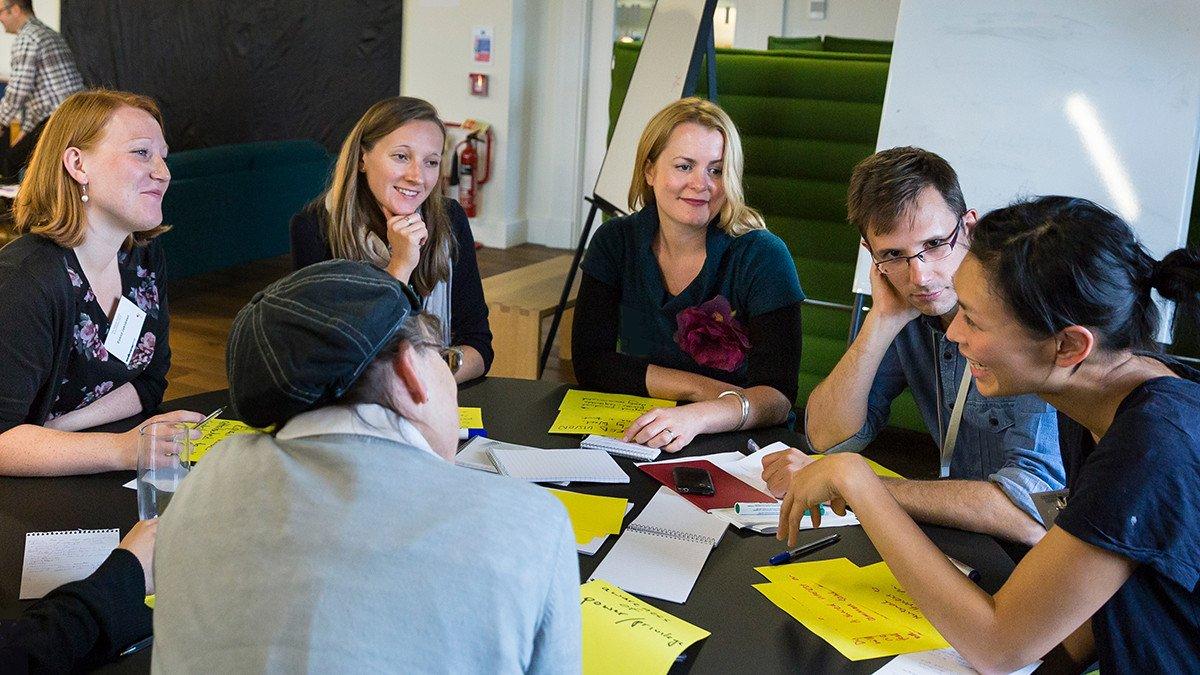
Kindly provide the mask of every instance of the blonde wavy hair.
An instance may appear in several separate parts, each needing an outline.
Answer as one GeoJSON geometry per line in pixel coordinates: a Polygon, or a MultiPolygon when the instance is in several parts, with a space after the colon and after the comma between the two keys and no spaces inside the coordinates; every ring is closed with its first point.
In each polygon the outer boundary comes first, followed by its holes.
{"type": "MultiPolygon", "coordinates": [[[[367,261],[385,268],[389,260],[376,255],[368,244],[368,235],[373,231],[383,231],[386,219],[371,191],[365,173],[360,170],[363,154],[371,150],[375,144],[401,126],[412,121],[427,121],[438,125],[445,143],[446,129],[434,107],[422,99],[400,96],[380,101],[369,108],[352,129],[343,143],[326,192],[320,199],[325,211],[322,223],[332,255],[336,258],[367,261]]],[[[449,278],[452,260],[457,253],[457,243],[452,233],[448,209],[439,178],[420,210],[428,230],[428,238],[411,278],[414,289],[421,295],[428,295],[436,284],[449,278]]]]}
{"type": "MultiPolygon", "coordinates": [[[[85,213],[81,185],[67,173],[62,156],[71,147],[86,151],[93,149],[100,141],[110,120],[118,109],[128,107],[148,112],[163,127],[162,116],[155,102],[147,97],[127,92],[99,89],[72,93],[51,115],[35,147],[13,207],[16,232],[42,235],[67,248],[73,248],[84,243],[86,232],[85,213]]],[[[171,228],[161,224],[151,230],[133,233],[125,245],[143,245],[171,228]]]]}
{"type": "Polygon", "coordinates": [[[695,123],[721,133],[724,139],[724,147],[722,171],[726,198],[718,217],[718,224],[724,232],[735,237],[753,230],[767,229],[761,213],[745,204],[742,180],[744,158],[739,134],[734,123],[720,107],[706,99],[691,97],[673,102],[655,115],[648,123],[639,141],[635,157],[635,168],[628,196],[629,207],[634,211],[655,203],[653,187],[646,181],[645,172],[657,161],[675,128],[684,123],[695,123]]]}

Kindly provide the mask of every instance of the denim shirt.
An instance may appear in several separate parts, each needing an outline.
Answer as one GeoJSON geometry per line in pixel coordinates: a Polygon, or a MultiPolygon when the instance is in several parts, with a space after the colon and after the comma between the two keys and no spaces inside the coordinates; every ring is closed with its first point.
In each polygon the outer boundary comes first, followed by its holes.
{"type": "MultiPolygon", "coordinates": [[[[971,382],[949,471],[949,478],[992,481],[1020,508],[1041,524],[1041,520],[1029,493],[1061,489],[1066,482],[1059,446],[1056,410],[1034,395],[988,398],[981,395],[971,382]]],[[[859,452],[887,425],[892,401],[907,387],[911,390],[927,429],[937,430],[934,439],[940,449],[966,366],[956,343],[947,340],[937,318],[921,316],[912,321],[898,334],[882,360],[868,396],[866,422],[857,434],[831,448],[827,452],[859,452]],[[942,398],[937,400],[939,374],[942,382],[942,398]]]]}

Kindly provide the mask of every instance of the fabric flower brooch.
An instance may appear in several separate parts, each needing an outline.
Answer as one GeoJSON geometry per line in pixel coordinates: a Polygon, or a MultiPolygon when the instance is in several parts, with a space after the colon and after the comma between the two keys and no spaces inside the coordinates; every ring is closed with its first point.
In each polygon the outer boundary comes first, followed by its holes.
{"type": "Polygon", "coordinates": [[[676,315],[677,329],[673,339],[680,348],[700,365],[732,373],[743,364],[750,345],[748,337],[743,327],[735,317],[729,301],[720,294],[697,306],[682,310],[676,315]]]}

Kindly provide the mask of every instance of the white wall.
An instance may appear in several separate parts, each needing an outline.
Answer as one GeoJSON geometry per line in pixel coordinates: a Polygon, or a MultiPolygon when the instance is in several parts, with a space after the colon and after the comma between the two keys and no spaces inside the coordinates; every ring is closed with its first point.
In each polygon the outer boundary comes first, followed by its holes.
{"type": "Polygon", "coordinates": [[[524,144],[527,148],[523,202],[528,225],[528,241],[559,247],[572,247],[583,216],[583,196],[593,185],[585,179],[585,107],[589,91],[589,41],[592,0],[524,0],[531,19],[528,25],[528,84],[525,94],[524,144]]]}
{"type": "Polygon", "coordinates": [[[783,36],[785,7],[791,0],[742,0],[737,5],[734,47],[745,49],[766,49],[768,36],[783,36]]]}
{"type": "Polygon", "coordinates": [[[522,155],[518,132],[524,110],[520,107],[523,72],[527,66],[524,53],[514,47],[524,44],[524,0],[410,0],[404,3],[404,17],[400,93],[427,99],[437,107],[444,120],[461,121],[466,118],[478,118],[493,125],[496,143],[491,181],[480,190],[480,213],[471,221],[476,238],[490,246],[507,246],[524,241],[526,226],[520,205],[522,155]],[[492,27],[494,36],[493,63],[483,67],[471,60],[471,30],[477,26],[492,27]],[[488,97],[478,97],[468,94],[468,75],[472,72],[484,72],[490,76],[488,97]]]}
{"type": "MultiPolygon", "coordinates": [[[[34,0],[33,5],[35,16],[49,27],[55,30],[60,30],[60,0],[34,0]]],[[[11,49],[15,36],[0,30],[0,78],[7,79],[11,73],[11,49]]]]}
{"type": "MultiPolygon", "coordinates": [[[[493,125],[496,142],[492,180],[480,190],[480,213],[471,221],[475,237],[486,245],[506,247],[528,241],[562,247],[572,246],[582,215],[584,180],[585,101],[589,93],[589,41],[593,0],[411,0],[405,3],[401,93],[421,97],[433,103],[445,119],[479,118],[493,125]],[[491,26],[495,36],[494,64],[480,67],[470,61],[470,32],[475,26],[491,26]],[[491,79],[488,97],[472,97],[467,90],[468,72],[487,72],[491,79]]],[[[611,9],[606,44],[611,45],[611,9]]],[[[608,79],[607,59],[602,74],[608,79]]]]}
{"type": "Polygon", "coordinates": [[[786,0],[784,34],[788,36],[808,36],[823,35],[884,40],[893,40],[899,11],[900,0],[828,0],[826,18],[822,20],[809,19],[809,0],[786,0]]]}
{"type": "MultiPolygon", "coordinates": [[[[573,247],[587,211],[583,198],[594,185],[606,148],[615,0],[408,0],[404,5],[401,93],[426,98],[436,105],[445,119],[481,118],[495,126],[496,148],[493,178],[480,192],[481,211],[471,220],[476,239],[490,246],[511,246],[525,241],[559,247],[573,247]],[[471,63],[470,34],[474,26],[491,26],[495,37],[494,64],[480,68],[471,63]],[[475,70],[492,76],[488,98],[469,96],[466,75],[475,70]]],[[[900,0],[829,0],[826,21],[809,21],[807,0],[738,0],[735,47],[764,50],[768,35],[833,35],[879,39],[893,38],[900,0]]]]}

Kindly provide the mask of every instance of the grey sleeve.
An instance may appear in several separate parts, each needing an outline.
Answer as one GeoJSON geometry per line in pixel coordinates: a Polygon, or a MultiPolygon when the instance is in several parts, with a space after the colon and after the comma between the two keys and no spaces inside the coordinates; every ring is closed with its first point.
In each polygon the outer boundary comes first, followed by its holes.
{"type": "Polygon", "coordinates": [[[582,668],[582,638],[578,558],[573,531],[564,509],[558,507],[556,515],[559,534],[554,553],[549,562],[554,566],[535,639],[528,673],[580,673],[582,668]]]}

